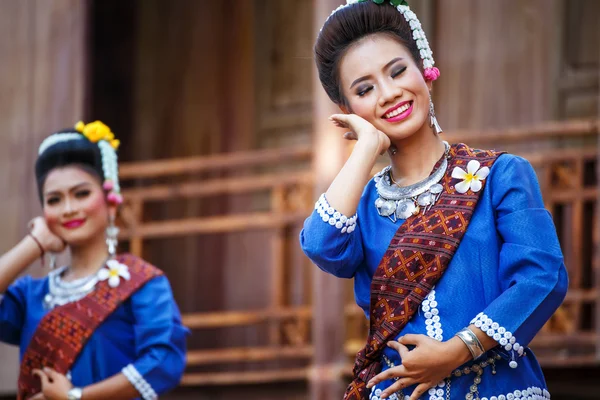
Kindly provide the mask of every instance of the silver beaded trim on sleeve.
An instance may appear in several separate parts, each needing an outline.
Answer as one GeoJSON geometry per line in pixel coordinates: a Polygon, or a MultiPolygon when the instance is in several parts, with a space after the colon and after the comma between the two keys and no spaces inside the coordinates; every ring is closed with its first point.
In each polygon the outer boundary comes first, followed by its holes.
{"type": "Polygon", "coordinates": [[[155,400],[159,398],[157,394],[152,387],[143,377],[133,365],[130,364],[122,369],[122,372],[125,376],[130,382],[138,391],[144,400],[155,400]]]}
{"type": "Polygon", "coordinates": [[[343,233],[352,233],[356,227],[357,215],[350,217],[345,216],[330,206],[324,194],[322,194],[315,205],[315,209],[321,218],[323,222],[335,227],[343,233]]]}
{"type": "Polygon", "coordinates": [[[473,324],[489,336],[499,343],[502,348],[509,353],[511,358],[508,365],[512,368],[515,368],[519,365],[515,359],[524,355],[524,347],[519,344],[511,332],[494,321],[481,311],[470,323],[473,324]]]}
{"type": "Polygon", "coordinates": [[[527,389],[521,390],[516,390],[505,395],[501,394],[496,396],[486,397],[481,397],[481,400],[514,400],[521,399],[544,400],[550,400],[551,398],[550,393],[545,389],[538,387],[528,387],[527,389]]]}

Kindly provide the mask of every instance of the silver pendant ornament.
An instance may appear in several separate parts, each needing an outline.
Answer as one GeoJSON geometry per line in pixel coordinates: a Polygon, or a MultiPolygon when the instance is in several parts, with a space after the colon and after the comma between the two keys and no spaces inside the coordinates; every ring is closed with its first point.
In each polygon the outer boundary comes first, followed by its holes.
{"type": "Polygon", "coordinates": [[[434,105],[430,94],[429,112],[430,122],[430,127],[432,127],[436,135],[438,135],[442,133],[442,129],[439,124],[435,115],[434,105]]]}
{"type": "Polygon", "coordinates": [[[115,217],[110,217],[108,226],[106,230],[106,244],[108,248],[109,259],[114,259],[116,256],[116,249],[117,251],[119,228],[115,224],[115,217]]]}
{"type": "Polygon", "coordinates": [[[440,165],[429,177],[422,181],[409,186],[401,187],[392,183],[390,174],[391,166],[385,168],[375,176],[376,189],[379,196],[375,201],[375,206],[379,215],[388,218],[395,223],[398,219],[404,220],[421,212],[425,213],[434,205],[441,195],[443,191],[443,186],[439,183],[446,173],[448,166],[448,154],[450,146],[447,142],[444,142],[446,148],[444,157],[440,165]]]}

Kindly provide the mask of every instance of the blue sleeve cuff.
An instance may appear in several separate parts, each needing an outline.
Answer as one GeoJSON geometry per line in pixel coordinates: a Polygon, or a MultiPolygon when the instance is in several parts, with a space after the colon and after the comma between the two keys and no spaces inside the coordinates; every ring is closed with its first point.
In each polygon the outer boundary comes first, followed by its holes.
{"type": "Polygon", "coordinates": [[[300,234],[300,243],[303,251],[321,270],[341,278],[352,278],[363,259],[361,232],[357,224],[357,214],[351,217],[347,217],[330,206],[323,193],[315,205],[315,211],[306,219],[303,229],[300,234]]]}
{"type": "Polygon", "coordinates": [[[186,340],[190,331],[182,325],[179,310],[173,298],[171,289],[167,278],[163,276],[149,281],[146,285],[132,296],[132,308],[136,319],[135,336],[138,358],[133,364],[135,370],[150,385],[154,392],[162,394],[176,387],[180,381],[185,368],[186,340]]]}

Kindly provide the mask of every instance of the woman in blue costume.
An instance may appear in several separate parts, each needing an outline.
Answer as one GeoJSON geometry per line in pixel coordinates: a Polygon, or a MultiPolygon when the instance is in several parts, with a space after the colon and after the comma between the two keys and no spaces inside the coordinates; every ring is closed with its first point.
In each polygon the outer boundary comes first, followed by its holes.
{"type": "Polygon", "coordinates": [[[167,279],[161,271],[141,259],[129,254],[115,255],[118,229],[114,225],[115,214],[121,201],[116,150],[119,143],[106,125],[98,121],[90,124],[78,123],[75,128],[52,134],[41,144],[35,170],[40,197],[43,205],[43,216],[32,220],[29,234],[18,244],[0,258],[0,293],[4,293],[0,301],[0,340],[20,347],[21,365],[18,386],[18,399],[55,400],[131,399],[135,398],[154,399],[179,384],[185,365],[187,327],[182,326],[180,314],[167,279]],[[26,275],[16,279],[36,258],[49,252],[58,253],[67,248],[71,251],[71,265],[51,271],[45,278],[36,279],[26,275]]]}
{"type": "Polygon", "coordinates": [[[550,399],[544,376],[528,344],[561,303],[567,290],[567,275],[553,222],[544,205],[534,170],[527,161],[514,155],[472,149],[463,144],[449,145],[441,140],[430,94],[433,81],[439,77],[429,45],[417,17],[402,0],[352,1],[334,11],[324,24],[314,48],[320,80],[326,92],[344,113],[331,116],[331,122],[350,131],[343,136],[356,142],[351,155],[326,192],[319,199],[300,236],[302,248],[319,268],[340,278],[354,278],[355,298],[369,320],[370,328],[366,345],[357,355],[353,378],[344,399],[479,399],[483,400],[550,399]],[[389,153],[390,165],[370,180],[370,173],[379,154],[389,153]]]}

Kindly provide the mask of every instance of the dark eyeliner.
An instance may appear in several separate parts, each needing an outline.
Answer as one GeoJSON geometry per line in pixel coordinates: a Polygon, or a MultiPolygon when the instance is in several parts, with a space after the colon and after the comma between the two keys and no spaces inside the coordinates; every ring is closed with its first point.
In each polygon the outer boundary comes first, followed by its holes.
{"type": "Polygon", "coordinates": [[[90,194],[90,190],[89,190],[85,189],[87,190],[82,190],[77,192],[76,195],[78,197],[85,197],[89,195],[90,194]]]}
{"type": "Polygon", "coordinates": [[[405,71],[408,68],[405,66],[401,68],[397,70],[395,70],[391,75],[393,79],[405,71]]]}
{"type": "Polygon", "coordinates": [[[357,90],[357,95],[360,97],[364,96],[366,93],[372,89],[372,86],[367,86],[369,87],[359,87],[357,90]]]}

